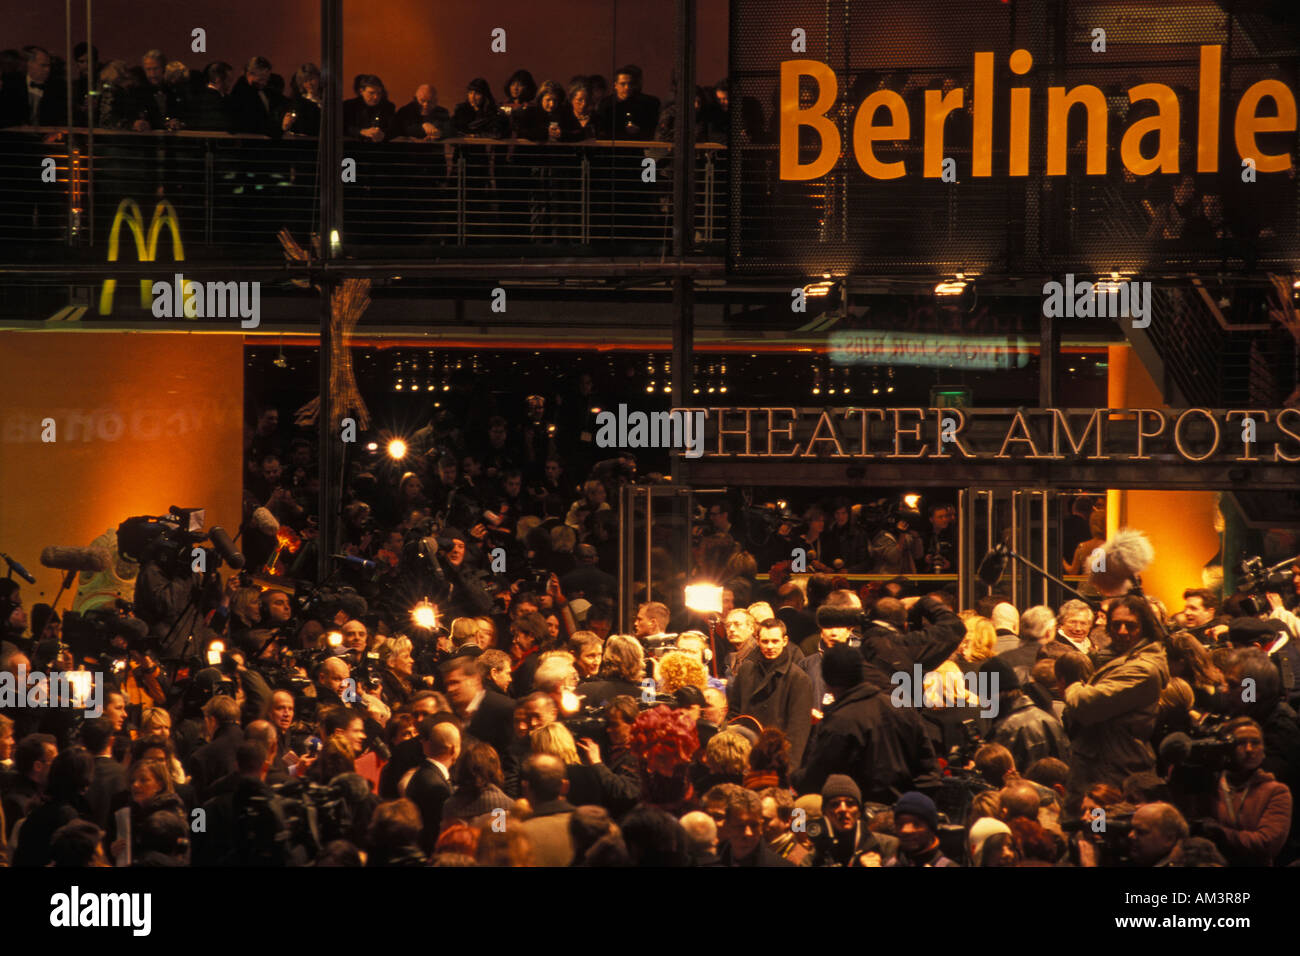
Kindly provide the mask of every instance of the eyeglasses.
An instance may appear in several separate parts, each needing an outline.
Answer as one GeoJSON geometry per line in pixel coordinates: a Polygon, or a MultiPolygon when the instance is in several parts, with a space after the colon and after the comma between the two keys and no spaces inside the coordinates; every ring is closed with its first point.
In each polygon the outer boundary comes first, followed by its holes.
{"type": "Polygon", "coordinates": [[[1112,619],[1108,621],[1107,626],[1109,630],[1138,631],[1142,630],[1140,622],[1134,621],[1116,620],[1112,619]]]}

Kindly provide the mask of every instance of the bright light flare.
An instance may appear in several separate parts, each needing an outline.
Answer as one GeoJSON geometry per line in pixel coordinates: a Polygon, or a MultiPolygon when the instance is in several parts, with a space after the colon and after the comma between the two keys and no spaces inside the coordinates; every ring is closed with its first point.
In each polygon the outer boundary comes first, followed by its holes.
{"type": "Polygon", "coordinates": [[[412,608],[411,617],[414,624],[421,629],[432,630],[437,626],[436,607],[426,600],[417,604],[412,608]]]}

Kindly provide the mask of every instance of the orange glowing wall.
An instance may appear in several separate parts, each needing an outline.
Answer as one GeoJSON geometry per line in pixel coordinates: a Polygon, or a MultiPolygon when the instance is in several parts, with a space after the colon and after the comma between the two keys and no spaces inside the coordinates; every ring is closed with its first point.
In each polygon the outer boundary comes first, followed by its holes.
{"type": "MultiPolygon", "coordinates": [[[[37,576],[37,585],[21,584],[24,605],[51,600],[61,582],[61,573],[40,567],[39,552],[47,545],[86,546],[101,533],[133,515],[165,513],[170,505],[207,508],[206,525],[221,524],[234,534],[240,524],[243,390],[242,337],[237,335],[0,332],[0,354],[5,357],[5,374],[0,377],[0,548],[37,576]],[[43,420],[54,419],[54,442],[42,442],[43,420]]],[[[60,611],[72,606],[67,594],[59,602],[60,611]]]]}
{"type": "MultiPolygon", "coordinates": [[[[1202,586],[1202,568],[1219,550],[1220,540],[1213,526],[1217,509],[1217,494],[1209,491],[1159,490],[1121,490],[1108,492],[1108,533],[1121,526],[1139,529],[1148,535],[1156,551],[1155,563],[1142,575],[1145,592],[1162,599],[1172,614],[1182,608],[1183,589],[1202,586]]],[[[1131,407],[1168,407],[1161,399],[1160,391],[1140,361],[1127,346],[1114,346],[1109,349],[1109,404],[1112,408],[1131,407]]],[[[1159,468],[1158,462],[1149,462],[1146,467],[1159,468]]]]}

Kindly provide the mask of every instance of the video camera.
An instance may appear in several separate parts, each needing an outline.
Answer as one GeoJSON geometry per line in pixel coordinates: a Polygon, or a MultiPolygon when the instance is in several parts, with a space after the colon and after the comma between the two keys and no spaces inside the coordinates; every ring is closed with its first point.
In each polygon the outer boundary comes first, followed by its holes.
{"type": "Polygon", "coordinates": [[[1080,833],[1084,839],[1096,844],[1097,866],[1133,866],[1129,836],[1132,829],[1133,810],[1129,809],[1119,812],[1105,812],[1104,825],[1094,830],[1092,822],[1081,819],[1060,819],[1061,830],[1069,837],[1075,833],[1080,833]]]}
{"type": "Polygon", "coordinates": [[[92,658],[105,658],[124,661],[131,650],[142,651],[147,648],[148,625],[137,618],[130,616],[134,606],[119,599],[110,607],[96,608],[85,612],[67,611],[62,620],[62,639],[72,651],[75,659],[79,661],[92,658]]]}
{"type": "Polygon", "coordinates": [[[160,516],[147,515],[131,517],[119,524],[117,531],[118,549],[121,555],[141,564],[154,563],[173,574],[190,574],[195,556],[193,552],[196,544],[211,538],[214,547],[200,549],[206,554],[205,565],[215,569],[222,560],[230,568],[243,569],[244,559],[224,530],[215,527],[208,531],[202,530],[206,512],[204,508],[181,508],[171,505],[168,514],[160,516]]]}
{"type": "Polygon", "coordinates": [[[1261,557],[1257,555],[1243,560],[1238,567],[1239,578],[1236,593],[1251,596],[1243,602],[1243,614],[1254,616],[1268,612],[1269,608],[1264,595],[1269,592],[1284,594],[1291,587],[1292,577],[1286,569],[1300,561],[1300,555],[1294,556],[1271,566],[1266,567],[1261,557]]]}

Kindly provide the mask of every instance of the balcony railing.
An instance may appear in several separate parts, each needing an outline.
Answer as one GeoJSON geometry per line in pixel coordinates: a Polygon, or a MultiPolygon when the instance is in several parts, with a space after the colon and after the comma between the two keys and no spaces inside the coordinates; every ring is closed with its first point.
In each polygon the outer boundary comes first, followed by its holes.
{"type": "MultiPolygon", "coordinates": [[[[355,163],[355,180],[340,170],[342,198],[341,242],[345,253],[385,250],[386,255],[510,255],[663,254],[672,240],[672,179],[677,163],[670,143],[601,141],[567,144],[456,138],[432,143],[346,141],[341,155],[355,163]]],[[[64,248],[70,259],[84,259],[87,247],[108,249],[121,202],[132,199],[147,216],[162,199],[173,208],[188,258],[256,258],[278,253],[277,232],[286,226],[302,242],[319,230],[319,152],[316,138],[288,137],[282,140],[191,131],[142,133],[95,131],[92,158],[85,130],[73,130],[71,164],[63,130],[25,128],[0,132],[0,257],[11,262],[36,255],[48,262],[64,248]],[[54,160],[54,183],[49,180],[46,159],[54,160]]],[[[695,149],[696,203],[692,248],[701,253],[719,254],[726,230],[727,153],[720,144],[701,144],[695,149]]]]}

